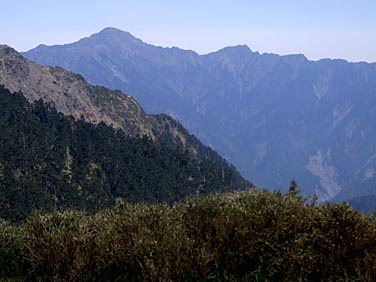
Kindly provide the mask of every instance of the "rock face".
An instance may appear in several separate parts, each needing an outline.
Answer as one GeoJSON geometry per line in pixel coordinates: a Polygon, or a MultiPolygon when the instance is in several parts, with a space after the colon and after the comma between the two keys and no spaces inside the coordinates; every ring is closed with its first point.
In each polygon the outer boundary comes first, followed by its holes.
{"type": "Polygon", "coordinates": [[[23,57],[12,48],[5,45],[0,45],[0,83],[4,85],[12,92],[22,92],[27,99],[31,102],[41,99],[52,104],[58,111],[76,118],[84,117],[87,121],[95,123],[103,121],[107,124],[122,128],[131,135],[142,134],[153,136],[151,122],[136,101],[132,98],[117,91],[111,91],[101,87],[92,86],[87,83],[82,76],[65,70],[60,67],[45,67],[28,60],[23,57]],[[111,108],[113,111],[105,111],[104,108],[111,108]]]}
{"type": "Polygon", "coordinates": [[[261,54],[252,51],[246,46],[228,47],[213,53],[203,55],[175,48],[156,47],[145,43],[126,32],[108,27],[99,33],[71,44],[59,46],[40,46],[26,53],[27,57],[45,65],[58,65],[81,74],[91,83],[121,90],[133,95],[149,113],[168,113],[182,122],[184,126],[235,164],[243,174],[260,186],[272,188],[286,187],[290,179],[295,178],[303,191],[308,194],[317,193],[322,201],[372,194],[376,194],[376,135],[374,123],[376,119],[376,64],[351,63],[341,60],[308,61],[303,55],[280,56],[272,54],[261,54]]]}

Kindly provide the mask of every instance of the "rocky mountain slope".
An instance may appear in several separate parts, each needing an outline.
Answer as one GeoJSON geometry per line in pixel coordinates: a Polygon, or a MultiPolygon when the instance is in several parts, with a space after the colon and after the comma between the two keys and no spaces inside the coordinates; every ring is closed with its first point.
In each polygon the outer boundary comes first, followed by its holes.
{"type": "Polygon", "coordinates": [[[115,128],[121,128],[127,135],[135,137],[145,135],[154,140],[166,142],[175,147],[181,146],[202,157],[208,157],[222,162],[221,157],[210,148],[201,144],[199,140],[188,132],[179,122],[166,115],[147,115],[134,98],[115,90],[110,90],[104,87],[89,85],[83,77],[59,67],[48,67],[39,65],[22,56],[12,48],[6,45],[0,45],[0,83],[13,92],[22,92],[29,102],[41,99],[45,102],[49,103],[59,111],[67,115],[71,115],[77,119],[83,116],[86,121],[94,123],[103,122],[115,128]]]}
{"type": "Polygon", "coordinates": [[[376,135],[374,123],[376,119],[376,64],[351,63],[341,60],[308,61],[303,55],[280,56],[272,54],[261,54],[252,51],[246,46],[230,47],[205,55],[176,48],[162,48],[145,43],[128,33],[112,28],[108,28],[98,33],[74,43],[60,46],[40,46],[23,54],[29,58],[45,65],[59,65],[81,74],[90,82],[131,93],[148,113],[167,113],[177,118],[192,132],[205,142],[213,147],[237,166],[242,173],[257,184],[271,188],[286,187],[290,179],[295,178],[305,193],[317,193],[322,201],[372,194],[376,194],[376,135]]]}

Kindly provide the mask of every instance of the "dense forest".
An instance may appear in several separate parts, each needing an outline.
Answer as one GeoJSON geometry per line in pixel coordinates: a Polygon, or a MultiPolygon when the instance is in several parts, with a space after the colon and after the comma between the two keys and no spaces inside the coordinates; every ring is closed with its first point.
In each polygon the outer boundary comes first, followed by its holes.
{"type": "Polygon", "coordinates": [[[188,195],[196,193],[205,194],[212,191],[226,191],[245,188],[250,186],[231,165],[222,160],[214,160],[207,158],[198,158],[182,148],[173,147],[161,142],[157,143],[144,136],[137,138],[126,136],[122,130],[112,128],[102,123],[95,125],[87,122],[82,118],[78,120],[63,115],[41,100],[31,104],[19,93],[12,94],[1,85],[0,95],[0,217],[14,221],[25,219],[34,210],[44,210],[51,211],[72,208],[83,210],[92,213],[113,205],[116,201],[137,202],[165,202],[170,203],[184,199],[188,195]]]}

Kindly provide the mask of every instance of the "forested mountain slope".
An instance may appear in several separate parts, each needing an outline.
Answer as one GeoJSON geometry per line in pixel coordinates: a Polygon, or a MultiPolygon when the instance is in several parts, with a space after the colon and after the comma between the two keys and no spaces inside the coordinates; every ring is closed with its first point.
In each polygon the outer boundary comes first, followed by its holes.
{"type": "Polygon", "coordinates": [[[202,145],[200,141],[181,126],[179,122],[166,115],[147,115],[134,98],[118,91],[110,90],[104,87],[90,85],[81,76],[59,67],[44,67],[26,59],[12,48],[6,45],[0,45],[0,84],[4,85],[11,91],[21,91],[26,98],[31,102],[41,99],[49,103],[60,112],[78,119],[82,117],[89,122],[96,123],[103,122],[116,128],[121,128],[127,135],[136,137],[145,135],[156,141],[164,141],[175,147],[182,146],[200,157],[205,156],[219,161],[223,159],[210,148],[202,145]]]}
{"type": "Polygon", "coordinates": [[[156,142],[147,137],[139,138],[127,136],[121,129],[114,129],[101,122],[97,125],[59,113],[51,106],[39,100],[32,105],[20,94],[12,94],[1,85],[0,93],[0,217],[13,220],[25,219],[34,209],[55,210],[62,210],[69,207],[94,212],[114,204],[116,199],[131,202],[173,202],[195,193],[219,192],[245,188],[250,186],[231,166],[222,161],[205,158],[199,158],[181,147],[174,148],[164,142],[156,142]]]}

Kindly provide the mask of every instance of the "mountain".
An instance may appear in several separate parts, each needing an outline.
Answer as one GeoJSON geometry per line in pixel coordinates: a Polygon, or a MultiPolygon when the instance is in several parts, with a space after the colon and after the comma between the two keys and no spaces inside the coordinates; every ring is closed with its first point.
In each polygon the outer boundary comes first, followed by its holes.
{"type": "Polygon", "coordinates": [[[131,202],[174,202],[194,193],[220,192],[247,188],[253,185],[244,180],[239,173],[213,150],[203,145],[178,122],[167,115],[147,115],[133,98],[122,93],[97,86],[89,85],[81,76],[57,67],[44,67],[26,59],[9,46],[0,45],[0,217],[16,220],[25,218],[35,209],[64,209],[69,207],[80,208],[92,212],[114,204],[116,198],[131,202]]]}
{"type": "Polygon", "coordinates": [[[0,83],[13,92],[22,92],[30,103],[40,99],[50,104],[65,115],[71,115],[77,119],[84,117],[87,122],[97,123],[102,122],[115,128],[120,128],[129,136],[137,137],[145,135],[156,141],[166,142],[175,147],[183,147],[189,150],[198,157],[204,157],[214,159],[218,161],[224,161],[221,157],[209,147],[203,145],[196,137],[192,135],[177,121],[166,114],[152,115],[146,114],[135,99],[117,90],[110,90],[104,87],[89,85],[83,77],[59,67],[47,67],[36,64],[22,56],[12,48],[6,45],[0,45],[0,83]]]}
{"type": "Polygon", "coordinates": [[[51,105],[39,100],[30,104],[22,94],[12,93],[1,85],[0,87],[0,217],[16,221],[26,218],[34,210],[63,210],[67,208],[77,208],[92,212],[114,205],[115,201],[140,202],[165,202],[170,203],[181,200],[190,195],[197,193],[221,192],[244,188],[246,183],[232,167],[222,162],[208,158],[197,158],[182,147],[173,148],[166,143],[158,143],[145,136],[142,138],[130,137],[121,130],[110,127],[101,122],[97,125],[59,113],[51,105]]]}
{"type": "Polygon", "coordinates": [[[364,196],[356,197],[352,198],[347,201],[352,208],[365,214],[369,216],[374,216],[376,211],[376,196],[374,195],[366,195],[368,196],[364,196]]]}
{"type": "Polygon", "coordinates": [[[147,115],[140,106],[135,99],[118,91],[113,91],[103,87],[89,85],[82,76],[65,70],[60,67],[44,67],[26,59],[12,48],[6,45],[0,45],[0,84],[4,85],[12,92],[21,91],[30,103],[39,99],[49,103],[59,111],[67,115],[71,115],[77,119],[83,116],[85,120],[94,123],[103,122],[116,128],[120,128],[130,136],[139,136],[146,135],[154,140],[167,141],[178,146],[185,145],[194,152],[204,152],[212,157],[219,159],[217,154],[200,143],[198,139],[191,135],[177,122],[166,115],[147,115]]]}
{"type": "Polygon", "coordinates": [[[273,54],[260,54],[243,45],[230,47],[205,55],[176,48],[162,48],[145,43],[126,32],[112,28],[107,28],[98,33],[71,44],[52,46],[40,46],[25,53],[26,57],[45,65],[58,65],[81,74],[91,83],[131,93],[148,113],[166,113],[172,115],[205,143],[210,145],[238,167],[240,172],[259,186],[274,188],[286,187],[290,179],[296,179],[305,194],[316,193],[321,201],[347,199],[353,197],[376,194],[376,135],[374,123],[376,119],[376,64],[358,63],[349,63],[343,60],[331,60],[309,61],[302,55],[281,56],[273,54]]]}

